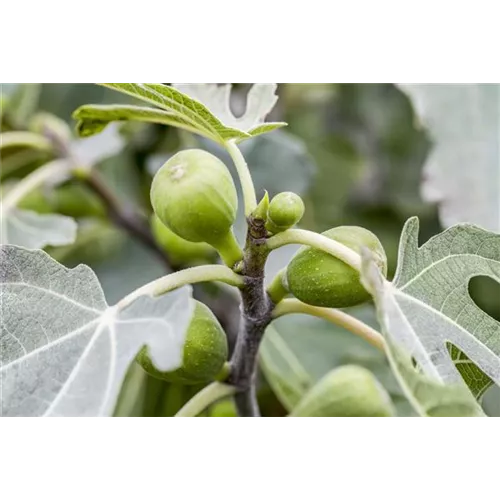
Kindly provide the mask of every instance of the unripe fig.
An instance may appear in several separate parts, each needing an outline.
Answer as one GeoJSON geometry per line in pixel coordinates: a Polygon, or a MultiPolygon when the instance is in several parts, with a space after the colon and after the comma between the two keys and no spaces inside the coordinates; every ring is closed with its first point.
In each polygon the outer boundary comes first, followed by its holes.
{"type": "Polygon", "coordinates": [[[228,355],[227,339],[224,331],[212,312],[205,304],[195,301],[194,312],[186,336],[186,340],[184,345],[182,366],[173,371],[163,372],[155,367],[148,353],[147,347],[143,348],[136,359],[146,372],[155,377],[167,381],[186,384],[195,384],[214,380],[223,368],[228,355]]]}
{"type": "Polygon", "coordinates": [[[184,239],[176,234],[163,224],[154,213],[151,218],[151,228],[156,241],[167,253],[170,261],[173,265],[180,265],[203,261],[213,261],[215,257],[215,252],[213,248],[206,243],[195,243],[184,239]]]}
{"type": "Polygon", "coordinates": [[[275,196],[270,202],[267,217],[266,229],[272,233],[278,233],[284,231],[298,223],[301,219],[304,213],[305,208],[302,199],[296,194],[292,192],[282,192],[275,196]]]}
{"type": "Polygon", "coordinates": [[[242,258],[242,253],[231,230],[236,217],[237,207],[237,195],[234,183],[230,174],[223,162],[211,154],[201,150],[193,149],[179,152],[167,161],[159,170],[153,180],[151,190],[151,200],[155,213],[162,222],[177,235],[191,242],[206,242],[217,249],[226,263],[231,266],[242,258]]]}
{"type": "MultiPolygon", "coordinates": [[[[288,288],[293,295],[303,302],[313,305],[323,307],[341,308],[354,306],[369,300],[370,296],[361,283],[359,273],[341,260],[322,251],[308,247],[301,248],[288,265],[286,276],[288,288]]],[[[376,236],[368,230],[358,226],[341,226],[325,231],[323,235],[344,245],[359,253],[363,245],[372,251],[385,277],[387,273],[387,260],[384,249],[376,236]]]]}
{"type": "Polygon", "coordinates": [[[299,417],[390,417],[394,415],[393,405],[388,394],[371,372],[359,366],[349,365],[332,370],[314,385],[293,410],[290,416],[299,417]]]}

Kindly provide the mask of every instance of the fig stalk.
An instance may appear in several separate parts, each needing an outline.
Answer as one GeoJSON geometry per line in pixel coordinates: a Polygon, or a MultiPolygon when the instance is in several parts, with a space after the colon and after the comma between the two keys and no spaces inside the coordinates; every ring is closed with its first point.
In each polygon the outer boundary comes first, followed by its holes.
{"type": "Polygon", "coordinates": [[[127,307],[136,299],[142,295],[158,296],[181,287],[185,285],[190,284],[213,281],[219,281],[237,287],[242,287],[244,284],[244,278],[227,267],[223,265],[205,265],[185,269],[162,277],[147,284],[128,295],[120,301],[117,305],[120,309],[127,307]]]}
{"type": "Polygon", "coordinates": [[[304,303],[296,299],[285,299],[278,303],[273,312],[273,318],[278,318],[285,315],[292,314],[306,314],[324,319],[347,330],[365,340],[369,343],[382,351],[385,351],[385,341],[383,337],[380,333],[361,321],[337,309],[326,308],[314,306],[304,303]]]}
{"type": "Polygon", "coordinates": [[[198,415],[206,409],[212,404],[223,398],[230,396],[235,393],[236,389],[234,386],[229,385],[218,382],[213,382],[199,392],[179,410],[175,417],[194,417],[198,415]]]}
{"type": "Polygon", "coordinates": [[[225,146],[235,165],[241,184],[243,194],[245,211],[245,216],[248,218],[257,207],[257,200],[253,181],[249,171],[248,166],[241,152],[237,146],[235,140],[231,140],[226,142],[225,146]]]}
{"type": "Polygon", "coordinates": [[[289,229],[268,239],[267,244],[269,250],[273,250],[289,244],[303,244],[323,251],[335,257],[344,262],[357,271],[361,271],[361,258],[358,253],[346,246],[323,235],[308,230],[298,229],[289,229]]]}
{"type": "Polygon", "coordinates": [[[273,280],[267,288],[267,292],[274,304],[277,304],[284,299],[284,297],[290,293],[286,285],[286,267],[277,273],[273,280]]]}

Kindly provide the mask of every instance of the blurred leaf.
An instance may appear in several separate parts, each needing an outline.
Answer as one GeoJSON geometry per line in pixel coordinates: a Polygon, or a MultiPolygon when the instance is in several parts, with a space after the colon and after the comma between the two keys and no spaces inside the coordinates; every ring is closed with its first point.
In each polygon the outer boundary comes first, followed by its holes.
{"type": "Polygon", "coordinates": [[[107,128],[107,130],[98,136],[81,139],[73,141],[71,145],[71,150],[76,162],[82,165],[86,165],[93,166],[107,159],[116,155],[122,151],[125,146],[124,139],[120,136],[117,125],[114,125],[107,128]]]}
{"type": "MultiPolygon", "coordinates": [[[[1,118],[7,121],[12,128],[17,129],[21,129],[26,128],[29,119],[36,110],[39,104],[39,100],[41,89],[41,84],[20,83],[22,84],[10,84],[11,87],[8,91],[8,100],[5,109],[5,117],[1,118]]],[[[2,92],[7,84],[1,84],[2,92]]]]}
{"type": "Polygon", "coordinates": [[[71,243],[76,239],[77,227],[76,223],[72,218],[55,214],[40,214],[30,211],[13,208],[2,212],[0,239],[0,244],[9,244],[32,249],[39,249],[49,245],[55,246],[60,245],[66,245],[71,243]]]}
{"type": "Polygon", "coordinates": [[[445,228],[461,222],[473,223],[492,231],[500,232],[500,151],[499,147],[500,129],[500,85],[492,84],[466,84],[462,85],[424,84],[400,84],[401,88],[410,96],[423,126],[427,127],[434,142],[434,146],[425,166],[425,179],[422,189],[423,196],[428,202],[438,203],[442,223],[445,228]]]}
{"type": "Polygon", "coordinates": [[[24,179],[20,181],[7,191],[3,185],[2,194],[0,240],[2,244],[11,244],[33,249],[38,249],[48,245],[65,245],[73,242],[76,236],[77,227],[74,220],[64,216],[53,214],[40,214],[30,211],[17,208],[26,197],[34,190],[38,189],[52,177],[68,171],[68,163],[63,160],[56,160],[41,167],[24,179]]]}
{"type": "MultiPolygon", "coordinates": [[[[106,220],[95,218],[84,218],[78,220],[78,230],[76,240],[72,244],[55,248],[48,249],[48,253],[56,260],[69,267],[84,263],[92,266],[111,258],[115,259],[122,248],[126,240],[125,234],[106,220]]],[[[115,300],[121,298],[114,296],[115,300]]]]}
{"type": "Polygon", "coordinates": [[[134,361],[127,372],[119,394],[113,417],[138,417],[142,416],[143,412],[147,381],[148,377],[145,371],[134,361]]]}
{"type": "MultiPolygon", "coordinates": [[[[350,332],[319,319],[304,315],[294,315],[278,319],[266,332],[260,350],[260,363],[266,378],[281,402],[287,409],[292,410],[306,392],[318,381],[331,370],[346,364],[360,365],[373,373],[391,395],[400,415],[407,415],[412,413],[397,382],[394,377],[383,353],[350,332]]],[[[347,311],[352,315],[375,327],[377,324],[372,306],[363,306],[347,311]]]]}
{"type": "Polygon", "coordinates": [[[2,150],[1,155],[0,162],[1,160],[0,178],[2,182],[7,178],[12,176],[21,177],[25,175],[37,167],[46,163],[52,158],[52,154],[43,151],[31,149],[21,149],[19,150],[15,150],[7,154],[2,150]]]}

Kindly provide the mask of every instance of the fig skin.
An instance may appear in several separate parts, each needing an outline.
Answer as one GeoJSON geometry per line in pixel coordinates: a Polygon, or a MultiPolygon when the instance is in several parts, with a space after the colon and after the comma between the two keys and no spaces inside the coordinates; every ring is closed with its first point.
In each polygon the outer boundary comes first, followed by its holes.
{"type": "Polygon", "coordinates": [[[195,306],[192,318],[186,336],[186,340],[184,345],[182,366],[173,371],[163,372],[155,367],[148,353],[148,348],[144,347],[137,356],[137,360],[144,370],[153,377],[171,382],[188,385],[197,384],[214,380],[223,368],[228,356],[228,349],[227,338],[223,329],[210,309],[204,304],[195,300],[195,306]]]}
{"type": "Polygon", "coordinates": [[[393,417],[395,413],[390,397],[371,372],[364,368],[354,365],[346,365],[333,370],[327,374],[314,385],[292,411],[291,416],[296,417],[393,417]]]}
{"type": "Polygon", "coordinates": [[[304,214],[305,208],[303,201],[298,195],[292,192],[282,192],[275,196],[271,201],[268,208],[266,228],[269,231],[274,234],[281,232],[297,224],[302,218],[304,214]]]}
{"type": "Polygon", "coordinates": [[[159,170],[153,180],[151,190],[151,200],[155,213],[166,226],[179,236],[191,242],[206,242],[217,248],[232,234],[232,226],[236,218],[237,206],[237,192],[232,178],[224,163],[213,155],[202,150],[193,149],[179,152],[167,161],[159,170]]]}
{"type": "Polygon", "coordinates": [[[214,249],[206,243],[195,243],[184,239],[176,234],[163,224],[157,216],[153,214],[150,221],[152,232],[156,241],[166,252],[172,265],[182,266],[181,265],[199,262],[210,262],[214,261],[216,255],[214,249]]]}
{"type": "MultiPolygon", "coordinates": [[[[341,260],[322,251],[309,247],[302,247],[288,265],[286,275],[287,287],[292,294],[301,301],[314,306],[336,308],[351,307],[370,300],[370,296],[361,283],[359,273],[341,260]]],[[[340,226],[324,232],[323,235],[342,244],[359,253],[363,245],[371,250],[384,276],[387,276],[387,259],[383,246],[375,235],[365,228],[354,226],[340,226]]]]}

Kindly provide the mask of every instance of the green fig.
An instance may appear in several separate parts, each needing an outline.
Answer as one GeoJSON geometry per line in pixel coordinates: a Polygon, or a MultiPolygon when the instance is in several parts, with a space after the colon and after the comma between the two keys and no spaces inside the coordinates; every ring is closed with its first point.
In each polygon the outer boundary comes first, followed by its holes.
{"type": "Polygon", "coordinates": [[[223,162],[211,154],[202,150],[193,149],[179,152],[167,161],[156,174],[153,180],[151,190],[151,202],[156,214],[163,224],[183,239],[193,242],[206,242],[215,247],[230,268],[242,258],[242,252],[234,236],[232,229],[236,216],[237,208],[237,193],[232,177],[223,162]]]}
{"type": "MultiPolygon", "coordinates": [[[[316,306],[338,308],[355,306],[369,300],[370,296],[361,283],[359,273],[344,262],[320,250],[308,247],[299,250],[288,265],[286,275],[287,289],[297,298],[303,302],[316,306]]],[[[359,253],[362,246],[366,247],[373,252],[382,272],[386,277],[387,271],[387,259],[383,246],[375,235],[367,229],[355,226],[341,226],[325,231],[323,235],[344,245],[359,253]]]]}
{"type": "Polygon", "coordinates": [[[390,397],[371,372],[361,367],[353,365],[348,365],[333,370],[320,379],[304,396],[289,416],[296,417],[393,417],[395,413],[390,397]]]}
{"type": "Polygon", "coordinates": [[[151,218],[151,228],[156,241],[166,252],[172,265],[180,265],[199,262],[213,261],[215,256],[214,248],[206,243],[195,243],[184,239],[176,234],[163,224],[154,213],[151,218]]]}
{"type": "Polygon", "coordinates": [[[271,201],[268,208],[266,228],[268,231],[274,234],[284,231],[298,223],[301,220],[305,210],[304,204],[300,196],[292,192],[282,192],[275,196],[271,201]]]}
{"type": "Polygon", "coordinates": [[[228,356],[228,349],[227,338],[224,331],[212,312],[205,304],[195,301],[195,306],[193,316],[189,325],[184,346],[182,366],[173,371],[163,372],[155,367],[148,353],[147,347],[143,348],[136,359],[146,372],[157,378],[177,383],[188,384],[194,384],[212,381],[218,376],[223,369],[228,356]]]}

